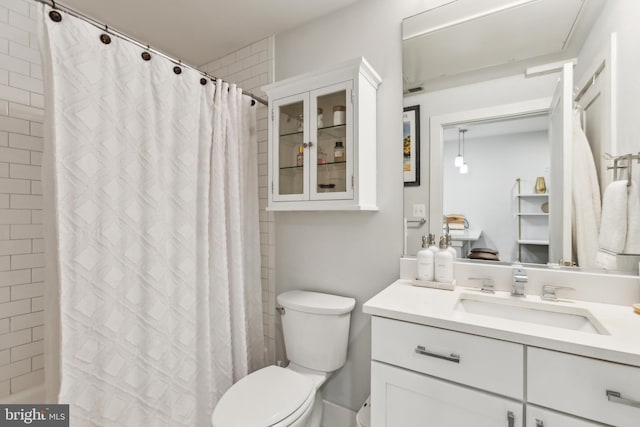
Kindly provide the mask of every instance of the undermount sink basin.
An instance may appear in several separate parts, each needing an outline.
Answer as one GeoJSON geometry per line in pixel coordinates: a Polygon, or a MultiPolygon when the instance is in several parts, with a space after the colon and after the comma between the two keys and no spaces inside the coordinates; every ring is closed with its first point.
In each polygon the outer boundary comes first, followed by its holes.
{"type": "Polygon", "coordinates": [[[555,327],[588,333],[604,335],[609,335],[608,332],[588,310],[578,307],[569,307],[552,303],[538,302],[513,298],[503,298],[490,295],[462,293],[455,306],[456,311],[480,315],[555,327]]]}

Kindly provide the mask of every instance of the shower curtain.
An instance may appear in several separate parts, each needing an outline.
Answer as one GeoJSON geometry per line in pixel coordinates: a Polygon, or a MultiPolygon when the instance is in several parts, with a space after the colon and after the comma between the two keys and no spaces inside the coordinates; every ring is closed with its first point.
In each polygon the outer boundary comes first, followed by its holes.
{"type": "Polygon", "coordinates": [[[46,128],[43,167],[47,269],[45,374],[49,401],[71,404],[71,423],[76,426],[206,426],[218,398],[235,381],[263,364],[263,347],[258,220],[255,108],[235,85],[204,80],[198,72],[183,67],[177,74],[175,64],[159,56],[142,60],[143,49],[112,34],[108,45],[101,29],[65,13],[60,23],[49,18],[50,7],[43,5],[40,22],[40,44],[45,72],[46,128]]]}

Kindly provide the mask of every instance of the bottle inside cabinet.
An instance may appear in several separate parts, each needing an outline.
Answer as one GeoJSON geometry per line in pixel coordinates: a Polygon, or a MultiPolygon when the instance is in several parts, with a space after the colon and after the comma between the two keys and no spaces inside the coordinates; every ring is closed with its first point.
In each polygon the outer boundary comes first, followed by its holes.
{"type": "Polygon", "coordinates": [[[336,106],[341,114],[324,117],[322,122],[318,121],[317,133],[318,153],[326,153],[326,160],[322,163],[318,161],[317,174],[318,192],[346,192],[346,178],[347,128],[345,118],[347,93],[345,89],[335,92],[326,94],[317,97],[318,111],[335,111],[336,106]]]}

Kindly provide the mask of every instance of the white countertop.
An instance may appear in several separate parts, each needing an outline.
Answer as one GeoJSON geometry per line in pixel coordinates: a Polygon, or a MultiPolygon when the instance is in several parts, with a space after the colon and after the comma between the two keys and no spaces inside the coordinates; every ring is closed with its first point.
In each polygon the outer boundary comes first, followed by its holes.
{"type": "MultiPolygon", "coordinates": [[[[636,314],[631,306],[625,306],[579,301],[561,300],[557,302],[543,302],[547,304],[560,305],[588,309],[610,335],[600,335],[519,321],[508,320],[496,317],[474,314],[456,310],[455,307],[462,293],[481,293],[475,288],[458,287],[453,291],[440,290],[413,286],[411,280],[398,280],[364,303],[363,312],[373,315],[503,340],[631,365],[640,367],[640,315],[636,314]]],[[[503,299],[513,298],[506,292],[497,292],[492,296],[503,299]]],[[[528,296],[524,300],[540,302],[540,296],[528,296]]]]}

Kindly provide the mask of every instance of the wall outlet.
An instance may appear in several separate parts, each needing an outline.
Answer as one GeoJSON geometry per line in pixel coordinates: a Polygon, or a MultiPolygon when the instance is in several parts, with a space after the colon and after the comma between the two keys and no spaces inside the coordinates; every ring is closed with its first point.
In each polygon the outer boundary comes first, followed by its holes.
{"type": "Polygon", "coordinates": [[[424,218],[426,215],[426,208],[425,204],[414,204],[413,207],[413,217],[416,218],[424,218]]]}

